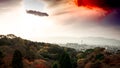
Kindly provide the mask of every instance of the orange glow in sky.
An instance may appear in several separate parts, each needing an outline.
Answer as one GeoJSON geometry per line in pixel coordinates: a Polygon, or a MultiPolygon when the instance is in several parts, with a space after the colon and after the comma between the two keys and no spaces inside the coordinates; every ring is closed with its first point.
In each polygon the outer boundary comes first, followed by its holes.
{"type": "Polygon", "coordinates": [[[98,0],[98,2],[95,0],[73,0],[75,4],[79,7],[82,6],[90,8],[100,8],[99,5],[102,4],[102,3],[103,2],[98,0]]]}
{"type": "Polygon", "coordinates": [[[72,0],[74,1],[77,6],[78,4],[77,0],[72,0]]]}

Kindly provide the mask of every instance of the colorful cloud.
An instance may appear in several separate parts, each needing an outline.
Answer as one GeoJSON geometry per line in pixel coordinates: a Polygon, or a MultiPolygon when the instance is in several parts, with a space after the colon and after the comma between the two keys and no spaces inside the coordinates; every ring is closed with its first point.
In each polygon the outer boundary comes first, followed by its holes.
{"type": "Polygon", "coordinates": [[[120,0],[75,0],[75,2],[76,2],[78,6],[87,6],[98,7],[106,9],[109,9],[120,8],[120,0]]]}

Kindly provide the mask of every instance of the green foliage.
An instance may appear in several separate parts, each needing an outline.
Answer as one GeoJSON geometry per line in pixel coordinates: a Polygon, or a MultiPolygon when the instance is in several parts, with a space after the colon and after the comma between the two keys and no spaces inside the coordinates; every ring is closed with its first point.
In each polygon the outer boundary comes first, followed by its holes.
{"type": "MultiPolygon", "coordinates": [[[[18,56],[18,54],[16,54],[18,53],[24,56],[24,57],[30,61],[32,61],[36,59],[40,59],[43,58],[41,59],[54,60],[52,61],[57,60],[59,60],[59,55],[64,52],[64,48],[59,46],[60,45],[46,43],[40,42],[35,42],[23,39],[12,34],[8,34],[10,35],[1,35],[0,38],[0,45],[3,46],[8,46],[9,49],[10,47],[12,51],[13,50],[11,54],[12,54],[14,50],[15,49],[21,50],[21,53],[19,53],[17,50],[17,53],[16,52],[15,50],[14,55],[14,56],[18,56]],[[13,49],[11,48],[15,48],[14,49],[13,49]]],[[[75,60],[76,57],[73,57],[77,54],[76,53],[75,49],[70,48],[66,48],[67,50],[66,52],[68,53],[60,60],[63,60],[62,63],[63,66],[67,66],[65,67],[64,68],[68,67],[66,68],[70,68],[69,67],[69,63],[71,65],[70,67],[72,67],[72,66],[73,63],[75,67],[76,62],[76,58],[75,60]],[[72,59],[69,58],[71,57],[74,59],[72,59]],[[70,55],[70,56],[68,55],[69,53],[70,55]],[[72,61],[72,62],[71,64],[71,59],[72,61]],[[66,62],[63,61],[65,60],[66,62]],[[66,64],[68,65],[65,65],[66,64]]],[[[15,68],[15,63],[17,67],[18,66],[20,65],[15,61],[21,58],[19,57],[17,58],[13,57],[12,66],[15,68]]],[[[21,60],[20,64],[23,65],[21,64],[22,62],[21,60]]],[[[8,54],[7,52],[6,54],[8,54]]]]}
{"type": "Polygon", "coordinates": [[[105,49],[106,48],[97,47],[93,49],[95,50],[94,51],[97,53],[103,52],[105,49]]]}
{"type": "Polygon", "coordinates": [[[15,68],[23,68],[22,55],[20,51],[19,50],[15,50],[13,57],[12,63],[12,67],[15,68]]]}
{"type": "Polygon", "coordinates": [[[96,62],[92,64],[90,68],[102,68],[102,64],[100,62],[96,62]]]}
{"type": "Polygon", "coordinates": [[[0,58],[1,60],[4,56],[4,55],[0,50],[0,58]]]}
{"type": "Polygon", "coordinates": [[[77,58],[71,58],[71,60],[72,68],[77,68],[77,58]]]}
{"type": "Polygon", "coordinates": [[[57,61],[53,63],[52,68],[59,68],[59,63],[57,61]]]}
{"type": "MultiPolygon", "coordinates": [[[[10,35],[0,35],[0,68],[4,68],[1,66],[6,65],[7,65],[6,59],[10,59],[8,57],[10,54],[10,56],[14,53],[13,58],[12,60],[12,67],[15,68],[23,68],[23,66],[22,57],[24,56],[25,61],[26,59],[33,62],[33,64],[35,59],[35,62],[38,58],[38,60],[40,59],[50,62],[50,64],[53,63],[52,68],[77,68],[78,65],[78,68],[84,68],[86,64],[90,62],[91,63],[90,68],[101,68],[102,64],[106,63],[108,64],[110,63],[110,59],[115,60],[112,58],[117,57],[119,57],[120,51],[117,51],[117,54],[113,56],[112,57],[113,53],[105,52],[105,48],[97,47],[93,49],[88,49],[84,51],[79,51],[79,52],[74,49],[65,47],[62,47],[56,44],[52,44],[40,42],[34,42],[29,40],[23,39],[12,34],[8,34],[10,35]],[[57,60],[59,62],[53,62],[57,60]],[[105,58],[109,56],[110,56],[109,58],[105,58]],[[14,50],[17,49],[19,50],[14,50]],[[5,58],[3,57],[6,56],[5,58]],[[102,60],[104,61],[101,61],[102,60]]],[[[10,62],[11,65],[11,59],[8,61],[10,62]]],[[[11,58],[12,58],[12,57],[10,57],[11,58]]]]}
{"type": "Polygon", "coordinates": [[[89,54],[95,51],[93,50],[95,49],[87,49],[85,52],[85,54],[89,54]]]}
{"type": "Polygon", "coordinates": [[[86,54],[84,53],[78,53],[77,56],[78,59],[86,58],[86,54]]]}
{"type": "Polygon", "coordinates": [[[4,58],[4,54],[0,51],[0,65],[3,64],[2,58],[3,59],[4,58]]]}
{"type": "Polygon", "coordinates": [[[26,52],[25,58],[29,60],[30,61],[34,61],[35,58],[36,60],[36,55],[35,51],[31,50],[33,49],[28,49],[26,52]]]}
{"type": "Polygon", "coordinates": [[[60,62],[60,68],[72,68],[71,60],[67,52],[63,52],[63,53],[60,57],[59,64],[60,62]]]}
{"type": "Polygon", "coordinates": [[[55,53],[53,54],[58,53],[62,53],[63,51],[63,50],[60,46],[56,45],[52,44],[54,45],[50,45],[52,46],[48,48],[48,52],[53,53],[51,54],[55,53]]]}
{"type": "Polygon", "coordinates": [[[10,40],[6,37],[5,36],[1,38],[0,41],[0,46],[6,45],[10,45],[11,44],[10,40]]]}
{"type": "Polygon", "coordinates": [[[104,58],[104,54],[97,54],[95,58],[97,60],[103,60],[104,58]]]}
{"type": "Polygon", "coordinates": [[[89,49],[85,50],[85,52],[81,52],[76,55],[77,58],[80,59],[87,58],[87,54],[88,55],[94,52],[94,49],[89,49]]]}

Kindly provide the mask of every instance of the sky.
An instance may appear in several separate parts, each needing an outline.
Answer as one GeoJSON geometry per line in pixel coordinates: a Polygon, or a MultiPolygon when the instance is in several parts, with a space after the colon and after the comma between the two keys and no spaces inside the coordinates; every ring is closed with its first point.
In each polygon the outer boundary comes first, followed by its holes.
{"type": "Polygon", "coordinates": [[[110,0],[108,3],[108,0],[103,0],[103,2],[98,2],[101,0],[95,0],[95,2],[91,2],[91,0],[83,0],[82,2],[79,0],[80,1],[72,0],[0,0],[0,34],[14,34],[21,37],[28,39],[37,41],[54,42],[58,42],[57,39],[60,42],[68,42],[70,38],[71,39],[75,40],[75,38],[86,37],[102,37],[116,39],[120,40],[120,19],[119,21],[120,13],[119,5],[117,1],[117,0],[115,2],[111,2],[114,0],[110,0]],[[32,14],[30,14],[26,13],[26,10],[32,10],[46,13],[50,16],[39,16],[32,14]],[[104,6],[101,6],[101,4],[104,4],[104,6]],[[60,41],[59,39],[63,38],[60,41]],[[116,5],[113,4],[115,3],[116,5]]]}

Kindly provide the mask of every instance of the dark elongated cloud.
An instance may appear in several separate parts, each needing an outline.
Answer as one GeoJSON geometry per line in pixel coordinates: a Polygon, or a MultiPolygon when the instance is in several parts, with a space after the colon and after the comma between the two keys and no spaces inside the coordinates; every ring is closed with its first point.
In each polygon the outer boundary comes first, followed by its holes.
{"type": "Polygon", "coordinates": [[[31,10],[27,10],[26,12],[30,14],[32,14],[40,16],[50,16],[48,14],[43,12],[31,10]]]}

